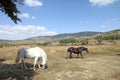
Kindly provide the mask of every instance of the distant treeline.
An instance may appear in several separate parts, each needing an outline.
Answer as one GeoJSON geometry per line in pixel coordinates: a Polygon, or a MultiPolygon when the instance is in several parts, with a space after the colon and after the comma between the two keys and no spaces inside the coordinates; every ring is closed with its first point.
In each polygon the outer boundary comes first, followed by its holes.
{"type": "Polygon", "coordinates": [[[32,46],[30,47],[35,46],[37,45],[38,46],[44,46],[51,45],[51,42],[40,43],[36,42],[17,42],[19,43],[15,42],[0,42],[0,48],[13,47],[28,46],[32,46]]]}
{"type": "Polygon", "coordinates": [[[79,38],[80,39],[76,38],[70,38],[62,39],[56,42],[55,41],[53,42],[47,42],[43,43],[37,42],[0,42],[0,48],[7,47],[13,47],[28,46],[32,46],[36,45],[40,46],[44,46],[59,45],[86,45],[91,44],[95,43],[94,44],[98,45],[96,44],[104,44],[103,41],[108,41],[106,40],[111,41],[112,44],[115,40],[120,40],[120,35],[118,34],[113,34],[111,35],[99,35],[95,37],[91,38],[79,38]],[[92,41],[93,43],[91,43],[91,40],[91,39],[95,41],[92,41]]]}
{"type": "Polygon", "coordinates": [[[89,43],[89,39],[87,38],[79,39],[70,38],[66,39],[62,39],[58,42],[62,45],[71,44],[71,45],[78,44],[87,45],[89,43]]]}
{"type": "Polygon", "coordinates": [[[120,35],[118,34],[114,35],[109,35],[103,36],[101,35],[96,37],[95,39],[99,39],[106,40],[120,40],[120,35]]]}
{"type": "MultiPolygon", "coordinates": [[[[78,43],[82,45],[88,45],[90,43],[90,39],[88,38],[77,39],[71,38],[67,38],[69,39],[63,39],[58,42],[63,45],[70,44],[70,43],[73,44],[78,44],[78,43]]],[[[103,35],[105,36],[101,35],[97,36],[94,38],[96,40],[96,44],[102,44],[103,41],[106,40],[120,40],[120,35],[118,34],[114,34],[110,35],[103,35]]],[[[111,42],[112,42],[113,41],[111,41],[111,42]]]]}

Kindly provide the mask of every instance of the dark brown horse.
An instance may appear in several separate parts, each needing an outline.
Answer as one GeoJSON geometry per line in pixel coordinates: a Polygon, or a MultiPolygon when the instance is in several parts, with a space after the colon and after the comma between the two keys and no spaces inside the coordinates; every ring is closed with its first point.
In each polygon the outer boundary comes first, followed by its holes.
{"type": "Polygon", "coordinates": [[[70,53],[69,58],[72,58],[72,53],[78,54],[77,55],[78,58],[79,54],[81,55],[81,58],[83,58],[82,51],[87,51],[85,52],[89,53],[88,48],[82,47],[81,47],[73,48],[75,47],[71,47],[67,49],[67,53],[68,51],[70,53]]]}

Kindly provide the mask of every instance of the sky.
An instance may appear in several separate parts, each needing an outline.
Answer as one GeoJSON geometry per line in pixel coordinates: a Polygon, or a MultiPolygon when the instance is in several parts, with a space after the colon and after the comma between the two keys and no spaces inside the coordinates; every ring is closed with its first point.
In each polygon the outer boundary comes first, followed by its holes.
{"type": "Polygon", "coordinates": [[[120,29],[120,0],[24,0],[24,5],[17,4],[17,7],[21,13],[17,16],[23,21],[16,24],[6,15],[0,11],[0,39],[11,40],[19,40],[26,39],[31,37],[44,36],[50,36],[65,33],[73,33],[86,31],[90,31],[103,32],[110,31],[116,29],[120,29]]]}

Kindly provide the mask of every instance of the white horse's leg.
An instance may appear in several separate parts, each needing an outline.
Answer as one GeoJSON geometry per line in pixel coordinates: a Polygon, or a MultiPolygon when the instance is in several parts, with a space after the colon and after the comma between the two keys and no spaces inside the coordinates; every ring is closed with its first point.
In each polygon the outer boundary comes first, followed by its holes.
{"type": "Polygon", "coordinates": [[[28,69],[25,63],[24,64],[25,69],[28,69]]]}
{"type": "Polygon", "coordinates": [[[22,58],[22,64],[21,65],[22,69],[27,69],[26,65],[24,60],[26,59],[22,58]]]}
{"type": "Polygon", "coordinates": [[[36,68],[35,67],[38,60],[38,57],[35,57],[34,62],[33,70],[34,69],[35,71],[36,68]]]}
{"type": "Polygon", "coordinates": [[[39,68],[41,68],[40,65],[40,58],[38,58],[38,63],[37,63],[39,68]]]}
{"type": "Polygon", "coordinates": [[[21,69],[24,69],[23,60],[21,60],[21,69]]]}

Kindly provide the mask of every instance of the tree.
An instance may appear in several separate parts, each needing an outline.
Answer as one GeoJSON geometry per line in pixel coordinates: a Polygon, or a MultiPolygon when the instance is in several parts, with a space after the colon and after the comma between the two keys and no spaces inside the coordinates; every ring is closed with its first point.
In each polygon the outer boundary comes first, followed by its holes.
{"type": "Polygon", "coordinates": [[[80,40],[81,45],[88,45],[89,41],[89,39],[88,38],[84,38],[80,40]]]}
{"type": "Polygon", "coordinates": [[[95,40],[97,40],[97,43],[100,44],[101,44],[103,40],[103,36],[102,35],[100,36],[95,37],[95,40]]]}
{"type": "Polygon", "coordinates": [[[67,38],[69,39],[63,39],[58,42],[63,45],[63,44],[67,45],[66,44],[72,43],[72,45],[75,43],[80,42],[76,39],[72,38],[67,38]]]}
{"type": "Polygon", "coordinates": [[[17,24],[17,20],[18,21],[22,22],[21,21],[18,17],[17,14],[21,12],[17,9],[16,4],[18,3],[19,4],[23,4],[23,0],[0,0],[0,11],[6,14],[6,16],[7,14],[9,18],[10,17],[12,21],[16,24],[17,24]]]}

